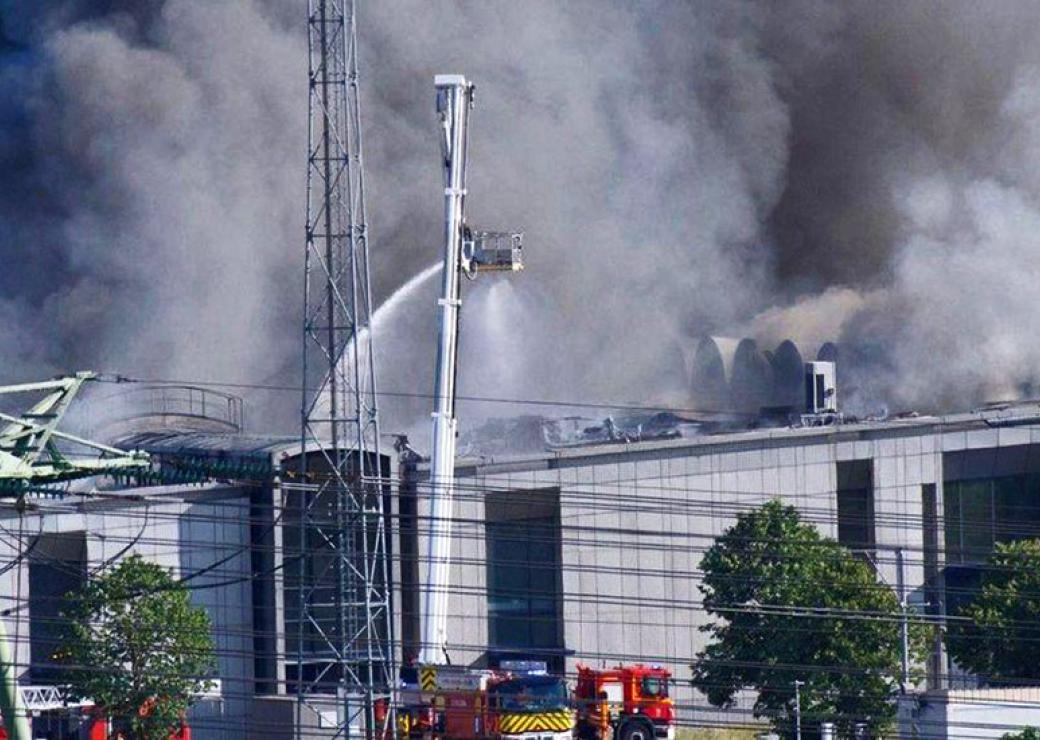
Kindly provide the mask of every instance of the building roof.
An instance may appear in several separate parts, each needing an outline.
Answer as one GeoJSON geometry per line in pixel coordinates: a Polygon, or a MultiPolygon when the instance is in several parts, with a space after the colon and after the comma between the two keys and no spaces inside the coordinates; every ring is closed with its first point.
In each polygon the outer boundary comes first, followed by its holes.
{"type": "MultiPolygon", "coordinates": [[[[813,444],[962,431],[999,427],[1028,426],[1040,428],[1040,401],[1024,401],[989,405],[973,411],[946,415],[910,415],[874,420],[861,420],[824,426],[790,426],[753,429],[640,441],[621,441],[548,450],[540,453],[463,456],[456,460],[456,476],[468,476],[499,472],[515,472],[595,464],[611,456],[629,461],[666,456],[707,454],[720,448],[729,450],[813,444]]],[[[429,462],[424,460],[411,465],[411,472],[420,479],[428,476],[429,462]]]]}
{"type": "Polygon", "coordinates": [[[231,456],[240,458],[267,459],[282,455],[296,456],[300,454],[300,437],[250,435],[235,433],[226,433],[171,429],[132,433],[119,439],[119,445],[124,448],[141,450],[154,454],[171,454],[205,456],[231,456]]]}

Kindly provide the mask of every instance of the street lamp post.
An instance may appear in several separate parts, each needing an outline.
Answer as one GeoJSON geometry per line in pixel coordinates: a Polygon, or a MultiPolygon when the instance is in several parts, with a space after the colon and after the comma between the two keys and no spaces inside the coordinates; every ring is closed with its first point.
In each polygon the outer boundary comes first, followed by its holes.
{"type": "Polygon", "coordinates": [[[804,684],[804,682],[800,680],[794,680],[795,698],[795,720],[796,740],[802,740],[801,725],[801,714],[800,689],[804,684]]]}

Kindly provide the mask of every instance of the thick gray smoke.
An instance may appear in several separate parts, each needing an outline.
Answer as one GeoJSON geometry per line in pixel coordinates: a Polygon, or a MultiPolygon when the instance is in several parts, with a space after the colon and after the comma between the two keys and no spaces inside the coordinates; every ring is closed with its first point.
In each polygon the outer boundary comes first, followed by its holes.
{"type": "MultiPolygon", "coordinates": [[[[471,150],[469,214],[476,226],[526,230],[528,270],[514,278],[483,278],[466,289],[461,390],[466,395],[618,403],[687,402],[680,350],[700,334],[751,334],[760,339],[839,339],[861,404],[948,408],[1031,392],[1040,377],[1037,285],[1040,278],[1040,10],[1033,2],[785,3],[429,2],[382,0],[361,3],[363,93],[375,285],[382,297],[439,257],[441,202],[431,84],[435,72],[463,72],[479,83],[471,150]]],[[[0,201],[0,350],[5,378],[32,377],[86,365],[152,376],[291,383],[298,371],[306,97],[303,2],[159,0],[76,4],[5,11],[0,46],[0,162],[6,179],[0,201]]],[[[378,334],[382,390],[427,393],[435,355],[431,282],[378,334]]],[[[426,416],[427,400],[386,399],[384,428],[407,429],[426,416]]],[[[263,398],[273,424],[291,429],[295,396],[263,398]]],[[[469,403],[460,410],[466,419],[531,409],[469,403]]]]}
{"type": "Polygon", "coordinates": [[[299,279],[297,240],[302,228],[301,206],[306,90],[299,82],[306,63],[304,41],[254,3],[171,2],[71,3],[50,13],[33,3],[4,15],[5,28],[21,48],[9,55],[3,68],[13,110],[0,149],[7,169],[0,209],[3,218],[0,340],[5,377],[35,377],[88,367],[148,377],[249,382],[277,380],[295,352],[299,279]]]}

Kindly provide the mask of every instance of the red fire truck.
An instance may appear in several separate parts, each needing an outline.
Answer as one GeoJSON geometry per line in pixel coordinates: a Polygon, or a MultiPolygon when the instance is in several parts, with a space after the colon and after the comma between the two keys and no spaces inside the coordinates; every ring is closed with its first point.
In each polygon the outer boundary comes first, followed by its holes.
{"type": "MultiPolygon", "coordinates": [[[[110,740],[114,737],[121,737],[117,734],[112,734],[108,718],[95,714],[88,714],[84,726],[86,739],[91,740],[110,740]]],[[[191,729],[183,718],[180,727],[171,733],[168,740],[191,740],[191,729]]],[[[8,740],[8,733],[0,723],[0,740],[8,740]]]]}
{"type": "Polygon", "coordinates": [[[671,673],[660,666],[647,666],[638,664],[607,669],[595,669],[579,665],[575,698],[577,713],[575,737],[585,740],[601,740],[610,737],[620,740],[649,740],[660,739],[675,740],[675,714],[673,700],[667,695],[671,673]]]}
{"type": "Polygon", "coordinates": [[[479,670],[437,665],[435,677],[420,668],[416,683],[407,682],[402,693],[402,707],[398,710],[399,736],[403,738],[503,740],[573,740],[574,715],[565,679],[546,674],[544,666],[508,665],[501,669],[479,670]]]}
{"type": "Polygon", "coordinates": [[[476,739],[481,740],[603,740],[675,740],[675,714],[672,699],[667,695],[671,672],[658,666],[632,665],[606,669],[594,669],[579,665],[577,687],[572,697],[563,678],[548,675],[543,668],[511,665],[508,670],[478,670],[438,666],[423,691],[422,668],[418,671],[414,682],[407,681],[399,716],[399,736],[404,740],[476,739]]]}
{"type": "MultiPolygon", "coordinates": [[[[87,736],[90,740],[110,740],[123,737],[121,733],[112,729],[108,718],[96,710],[89,713],[87,736]]],[[[191,740],[191,730],[183,714],[180,720],[180,727],[172,731],[168,740],[191,740]]],[[[143,717],[151,711],[151,704],[147,702],[139,711],[143,717]]]]}

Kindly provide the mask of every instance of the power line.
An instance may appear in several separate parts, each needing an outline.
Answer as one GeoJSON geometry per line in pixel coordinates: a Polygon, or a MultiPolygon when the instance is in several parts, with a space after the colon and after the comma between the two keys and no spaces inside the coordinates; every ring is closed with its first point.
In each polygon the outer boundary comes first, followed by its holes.
{"type": "MultiPolygon", "coordinates": [[[[589,585],[571,582],[557,594],[566,608],[575,607],[583,616],[581,629],[600,629],[622,635],[631,629],[649,632],[695,631],[695,626],[677,623],[673,613],[701,614],[704,600],[669,590],[683,582],[692,589],[704,574],[693,566],[680,572],[670,565],[672,557],[689,557],[691,564],[716,541],[721,525],[779,495],[780,491],[740,489],[717,483],[696,486],[688,476],[669,477],[665,466],[651,482],[619,467],[580,486],[559,472],[555,478],[526,491],[521,479],[508,474],[470,477],[457,486],[462,514],[453,518],[462,554],[455,561],[460,568],[486,570],[489,558],[478,549],[486,540],[487,512],[479,507],[495,493],[506,494],[519,506],[537,502],[546,489],[555,491],[559,509],[560,547],[581,549],[585,556],[557,563],[565,580],[587,575],[642,579],[664,583],[664,596],[608,591],[589,592],[589,585]],[[625,553],[618,565],[595,559],[605,553],[625,553]],[[690,522],[700,520],[709,526],[692,528],[690,522]]],[[[248,501],[248,491],[272,485],[272,481],[257,479],[225,500],[206,501],[198,510],[190,500],[147,495],[131,502],[118,492],[99,492],[76,500],[98,499],[115,512],[121,507],[137,508],[136,521],[131,517],[108,541],[115,547],[132,541],[131,547],[168,549],[197,557],[214,552],[194,569],[208,568],[198,579],[204,590],[233,589],[273,573],[234,565],[251,552],[276,552],[273,546],[248,547],[247,541],[205,543],[182,540],[161,527],[176,522],[206,525],[225,521],[235,511],[235,525],[270,532],[271,517],[281,521],[290,508],[277,499],[259,506],[248,501]],[[149,526],[140,527],[143,517],[149,517],[149,526]]],[[[815,610],[778,605],[757,605],[753,608],[738,605],[719,605],[738,614],[770,612],[786,620],[784,632],[792,640],[813,634],[815,620],[837,620],[851,624],[870,622],[896,623],[892,615],[815,610]]],[[[585,660],[655,660],[676,667],[678,676],[693,656],[644,649],[639,641],[610,649],[583,649],[573,658],[585,660]]],[[[841,521],[831,490],[798,497],[802,519],[823,529],[841,521]]],[[[884,510],[858,521],[880,527],[919,529],[927,520],[921,513],[884,510]]],[[[375,479],[395,504],[425,494],[427,482],[375,479]]],[[[49,516],[88,516],[74,501],[55,501],[25,516],[37,516],[41,525],[49,516]]],[[[923,566],[926,556],[944,552],[941,535],[934,546],[925,541],[902,548],[915,555],[907,561],[910,566],[923,566]]],[[[275,634],[244,626],[222,626],[214,632],[229,640],[259,639],[275,634]]],[[[469,604],[488,599],[488,585],[466,584],[453,592],[469,604]]],[[[419,512],[407,516],[416,538],[428,534],[432,519],[419,512]]],[[[224,659],[248,659],[256,653],[241,645],[220,649],[224,659]]],[[[488,644],[466,638],[453,643],[451,650],[481,652],[488,644]]],[[[940,615],[911,615],[913,623],[929,626],[956,621],[940,615]]],[[[488,615],[455,610],[452,617],[487,624],[488,615]]],[[[34,526],[22,536],[8,532],[8,544],[31,545],[34,526]]],[[[969,518],[965,523],[969,531],[994,530],[990,522],[969,518]]],[[[679,704],[686,712],[717,711],[684,699],[679,704]]],[[[810,674],[824,674],[830,666],[813,665],[792,667],[810,674]]],[[[398,532],[402,525],[402,514],[392,510],[386,520],[398,532]]],[[[507,567],[525,566],[525,560],[507,557],[496,562],[507,567]]],[[[535,532],[532,543],[549,543],[556,538],[535,532]]],[[[870,583],[863,588],[891,592],[887,585],[870,583]]],[[[106,528],[104,521],[85,535],[92,538],[106,528]]],[[[293,493],[295,483],[282,483],[283,496],[293,493]]],[[[937,673],[934,678],[956,681],[958,675],[937,673]]],[[[945,588],[946,594],[970,593],[970,589],[945,588]]],[[[873,548],[883,553],[896,545],[880,543],[873,548]]],[[[400,552],[394,552],[395,566],[405,562],[400,552]]],[[[532,597],[554,595],[535,589],[532,597]]],[[[940,516],[935,523],[942,530],[944,522],[940,516]]],[[[853,677],[857,668],[845,667],[853,677]]],[[[50,561],[45,552],[39,560],[50,561]]]]}
{"type": "MultiPolygon", "coordinates": [[[[457,400],[486,403],[495,403],[541,407],[580,408],[620,411],[649,412],[669,412],[679,414],[704,414],[740,418],[750,418],[758,415],[717,408],[637,404],[630,402],[609,403],[571,400],[529,399],[456,394],[457,400]]],[[[112,383],[133,383],[176,386],[181,385],[248,390],[301,393],[301,387],[288,385],[206,380],[191,380],[160,378],[145,378],[118,376],[114,378],[102,376],[98,381],[112,383]]],[[[391,391],[380,389],[376,392],[376,396],[431,400],[435,398],[435,394],[409,391],[391,391]]]]}

